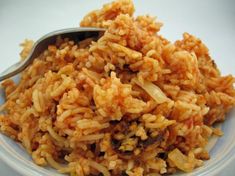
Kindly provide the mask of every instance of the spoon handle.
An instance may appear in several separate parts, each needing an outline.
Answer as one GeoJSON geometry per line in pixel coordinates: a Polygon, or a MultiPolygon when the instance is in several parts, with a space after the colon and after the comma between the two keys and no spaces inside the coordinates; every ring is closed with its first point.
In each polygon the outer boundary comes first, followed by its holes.
{"type": "Polygon", "coordinates": [[[0,82],[17,74],[21,72],[26,68],[28,64],[28,60],[22,60],[24,61],[20,61],[12,65],[8,68],[4,70],[4,71],[0,73],[0,82]]]}

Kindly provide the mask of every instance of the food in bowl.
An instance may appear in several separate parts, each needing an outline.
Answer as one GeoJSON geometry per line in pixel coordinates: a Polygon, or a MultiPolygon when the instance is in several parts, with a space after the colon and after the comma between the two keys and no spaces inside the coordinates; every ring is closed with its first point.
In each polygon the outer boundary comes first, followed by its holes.
{"type": "MultiPolygon", "coordinates": [[[[201,40],[187,33],[183,34],[183,39],[172,43],[158,34],[162,24],[149,16],[133,17],[134,7],[131,0],[119,0],[103,6],[101,10],[94,11],[85,16],[80,26],[98,27],[107,28],[104,34],[97,42],[89,39],[76,43],[68,39],[58,38],[55,44],[48,47],[21,75],[18,84],[9,79],[1,83],[5,91],[6,101],[1,107],[0,124],[2,132],[21,143],[32,156],[33,161],[37,164],[43,166],[49,165],[55,168],[60,172],[78,176],[89,175],[126,175],[133,176],[167,174],[171,174],[179,170],[190,172],[203,165],[203,161],[211,158],[206,148],[208,141],[212,135],[222,135],[221,131],[211,126],[216,123],[225,120],[225,115],[235,104],[234,76],[222,76],[211,57],[207,48],[201,40]]],[[[32,41],[26,41],[21,55],[24,59],[32,46],[32,41]]]]}

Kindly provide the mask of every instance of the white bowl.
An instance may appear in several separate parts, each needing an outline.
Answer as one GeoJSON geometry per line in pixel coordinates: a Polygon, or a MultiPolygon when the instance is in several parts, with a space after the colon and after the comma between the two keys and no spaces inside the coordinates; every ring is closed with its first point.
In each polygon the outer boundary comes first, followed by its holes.
{"type": "MultiPolygon", "coordinates": [[[[235,115],[235,108],[227,116],[226,122],[222,123],[221,127],[225,135],[219,138],[215,137],[211,138],[208,146],[210,153],[211,159],[205,162],[203,167],[198,168],[193,172],[189,174],[194,176],[199,176],[214,175],[226,167],[227,164],[232,161],[235,157],[234,152],[235,154],[235,135],[234,135],[235,118],[233,118],[235,115]]],[[[0,133],[0,156],[7,164],[20,173],[26,176],[61,176],[64,174],[60,174],[55,170],[49,167],[41,167],[34,164],[30,156],[22,146],[18,143],[6,136],[0,133]]],[[[0,104],[4,103],[4,94],[2,89],[0,87],[0,104]]],[[[175,175],[183,176],[187,174],[179,173],[175,175]]]]}

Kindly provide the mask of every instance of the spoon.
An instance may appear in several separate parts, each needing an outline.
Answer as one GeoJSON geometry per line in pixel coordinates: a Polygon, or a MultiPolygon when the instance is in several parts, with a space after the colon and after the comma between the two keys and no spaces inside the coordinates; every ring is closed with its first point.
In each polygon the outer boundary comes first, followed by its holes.
{"type": "Polygon", "coordinates": [[[5,70],[1,73],[0,74],[0,82],[17,74],[23,71],[26,67],[30,65],[34,59],[38,57],[44,50],[46,50],[49,45],[54,44],[55,44],[56,40],[57,37],[68,38],[78,43],[78,42],[91,37],[95,39],[93,40],[96,40],[104,33],[105,29],[99,28],[67,28],[69,29],[64,29],[55,31],[47,34],[45,35],[35,42],[31,50],[31,51],[26,59],[18,62],[14,64],[5,70]]]}

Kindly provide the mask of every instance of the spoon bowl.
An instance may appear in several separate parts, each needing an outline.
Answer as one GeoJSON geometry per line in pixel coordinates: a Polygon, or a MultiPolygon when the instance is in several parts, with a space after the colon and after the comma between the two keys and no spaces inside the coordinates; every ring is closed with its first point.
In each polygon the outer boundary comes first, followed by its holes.
{"type": "Polygon", "coordinates": [[[49,33],[45,35],[35,42],[31,50],[31,51],[26,59],[18,62],[14,64],[5,70],[1,73],[0,74],[0,82],[17,74],[23,71],[27,66],[31,64],[33,60],[39,56],[44,50],[46,50],[49,45],[54,44],[59,36],[63,38],[67,38],[71,39],[77,43],[87,38],[93,38],[93,40],[96,40],[104,33],[105,29],[99,28],[91,28],[82,27],[78,28],[71,28],[54,31],[49,33]]]}

